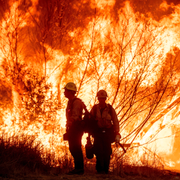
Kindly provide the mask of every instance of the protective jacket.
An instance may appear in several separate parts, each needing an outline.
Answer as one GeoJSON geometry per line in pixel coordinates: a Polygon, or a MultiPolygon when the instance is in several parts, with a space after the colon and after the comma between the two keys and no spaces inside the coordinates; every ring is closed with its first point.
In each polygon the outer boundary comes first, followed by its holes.
{"type": "Polygon", "coordinates": [[[67,127],[68,129],[73,123],[74,122],[80,121],[82,120],[83,106],[81,99],[80,99],[76,97],[75,97],[71,100],[69,100],[67,106],[66,111],[67,127]]]}
{"type": "Polygon", "coordinates": [[[95,117],[95,121],[96,120],[99,127],[99,128],[106,129],[111,128],[113,124],[114,128],[115,133],[118,133],[119,131],[119,124],[118,119],[116,113],[114,109],[111,105],[107,104],[106,103],[106,107],[103,109],[100,108],[99,104],[95,104],[97,105],[94,105],[91,111],[92,116],[95,117]]]}

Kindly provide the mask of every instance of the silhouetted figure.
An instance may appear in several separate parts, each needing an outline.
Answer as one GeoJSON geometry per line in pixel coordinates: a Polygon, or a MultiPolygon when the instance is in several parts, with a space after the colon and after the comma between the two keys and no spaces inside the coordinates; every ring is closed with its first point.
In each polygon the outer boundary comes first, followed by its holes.
{"type": "Polygon", "coordinates": [[[97,126],[94,131],[93,133],[94,139],[94,152],[96,156],[96,169],[98,173],[105,173],[107,174],[109,170],[110,156],[112,154],[111,143],[114,142],[119,142],[121,137],[119,133],[119,123],[117,117],[117,115],[114,109],[111,105],[106,103],[107,96],[107,92],[105,90],[102,90],[98,91],[97,96],[99,103],[94,105],[90,113],[94,118],[97,124],[97,126]]]}
{"type": "Polygon", "coordinates": [[[83,174],[84,172],[84,166],[82,149],[81,145],[81,141],[83,133],[83,130],[81,122],[82,120],[83,105],[81,99],[77,98],[75,95],[77,90],[76,85],[72,82],[68,82],[64,88],[65,89],[64,94],[67,99],[68,97],[68,102],[66,110],[66,116],[67,120],[66,127],[66,135],[65,139],[68,140],[69,144],[69,149],[74,159],[75,168],[67,174],[70,174],[68,175],[79,174],[83,174]]]}

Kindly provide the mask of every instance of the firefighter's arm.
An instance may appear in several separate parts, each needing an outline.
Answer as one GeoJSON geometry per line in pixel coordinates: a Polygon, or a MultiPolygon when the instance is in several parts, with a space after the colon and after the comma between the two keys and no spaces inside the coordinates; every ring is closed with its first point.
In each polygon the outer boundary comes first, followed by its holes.
{"type": "Polygon", "coordinates": [[[72,123],[71,124],[68,124],[71,126],[72,124],[74,122],[80,120],[81,120],[82,114],[82,105],[81,101],[77,100],[76,99],[73,103],[72,112],[71,114],[69,123],[72,123]]]}
{"type": "Polygon", "coordinates": [[[92,117],[95,117],[95,111],[96,105],[94,105],[91,110],[90,113],[92,117]]]}
{"type": "Polygon", "coordinates": [[[116,133],[115,140],[116,143],[120,143],[119,142],[121,138],[121,136],[119,132],[119,123],[116,112],[115,111],[113,107],[112,110],[112,118],[115,132],[116,133]]]}

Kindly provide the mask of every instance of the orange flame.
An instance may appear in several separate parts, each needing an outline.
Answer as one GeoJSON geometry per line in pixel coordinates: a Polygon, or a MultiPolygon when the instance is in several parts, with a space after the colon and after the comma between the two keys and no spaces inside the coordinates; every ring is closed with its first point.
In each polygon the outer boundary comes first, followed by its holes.
{"type": "MultiPolygon", "coordinates": [[[[34,120],[29,124],[21,121],[21,117],[20,109],[22,94],[25,93],[25,86],[26,76],[20,75],[24,78],[20,80],[16,77],[16,82],[12,82],[12,89],[14,106],[12,112],[8,109],[4,111],[1,126],[1,131],[7,133],[11,136],[14,134],[20,134],[35,135],[37,141],[41,141],[46,148],[50,149],[59,157],[63,156],[63,148],[66,144],[62,139],[62,135],[65,131],[65,107],[66,101],[63,94],[63,87],[66,82],[73,80],[79,87],[78,96],[81,97],[90,110],[96,101],[95,94],[99,88],[107,89],[109,97],[108,102],[112,103],[116,110],[120,121],[121,131],[124,143],[130,143],[135,136],[136,142],[143,144],[147,144],[148,149],[154,151],[159,155],[166,155],[169,162],[166,162],[167,166],[171,166],[174,168],[178,165],[178,161],[172,162],[174,149],[173,148],[176,138],[174,131],[174,124],[179,125],[177,121],[178,116],[177,112],[179,108],[179,93],[176,93],[178,86],[179,80],[177,80],[179,71],[174,74],[168,90],[171,94],[174,86],[177,86],[171,99],[166,93],[167,98],[163,99],[162,104],[158,104],[157,109],[138,134],[130,138],[129,135],[146,118],[148,110],[152,108],[154,104],[161,94],[156,97],[153,88],[157,87],[157,91],[161,91],[161,88],[171,74],[169,68],[167,54],[170,53],[178,61],[174,47],[179,48],[179,27],[180,5],[169,5],[164,1],[159,8],[165,12],[170,7],[174,9],[174,13],[157,21],[150,17],[146,17],[141,14],[135,13],[129,2],[125,2],[123,7],[119,9],[116,13],[112,13],[117,3],[115,0],[105,1],[90,2],[89,8],[94,12],[87,18],[84,13],[85,19],[81,18],[82,26],[78,23],[74,25],[69,26],[68,21],[69,13],[66,18],[66,11],[56,17],[52,14],[53,20],[41,22],[41,10],[38,10],[38,1],[33,0],[31,5],[25,13],[18,8],[19,4],[13,1],[10,5],[10,10],[4,13],[4,18],[1,22],[1,39],[0,58],[2,66],[6,58],[7,66],[12,67],[20,63],[26,62],[46,78],[46,83],[53,83],[50,91],[46,95],[46,100],[53,94],[58,92],[59,100],[61,106],[51,118],[52,122],[51,127],[45,126],[45,121],[50,120],[43,114],[44,122],[34,120]],[[127,86],[133,86],[137,83],[138,92],[130,94],[131,88],[127,91],[127,86]],[[142,91],[146,91],[146,95],[151,97],[141,101],[142,91]],[[147,102],[148,108],[142,111],[137,108],[140,106],[144,107],[147,102]],[[135,103],[130,108],[125,105],[135,103]],[[128,100],[128,96],[132,96],[132,100],[128,100]],[[142,72],[142,76],[137,76],[142,72]],[[174,118],[172,114],[177,114],[174,118]]],[[[133,158],[142,157],[144,153],[144,149],[142,148],[133,158]]],[[[78,9],[78,3],[70,8],[78,9]]],[[[60,9],[66,8],[64,4],[61,4],[60,9]]],[[[58,13],[56,7],[52,13],[58,13]]],[[[83,139],[83,146],[85,143],[85,136],[83,139]]],[[[11,77],[7,80],[12,81],[11,77]]],[[[15,75],[15,70],[12,68],[15,75]]],[[[2,76],[6,77],[5,73],[2,76]]]]}

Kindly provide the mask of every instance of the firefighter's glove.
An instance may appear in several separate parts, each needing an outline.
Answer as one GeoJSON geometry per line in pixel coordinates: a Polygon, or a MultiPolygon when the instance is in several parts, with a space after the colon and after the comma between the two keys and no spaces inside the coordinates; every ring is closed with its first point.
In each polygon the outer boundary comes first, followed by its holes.
{"type": "Polygon", "coordinates": [[[118,133],[115,137],[115,142],[118,143],[120,142],[121,135],[119,134],[118,133]]]}

